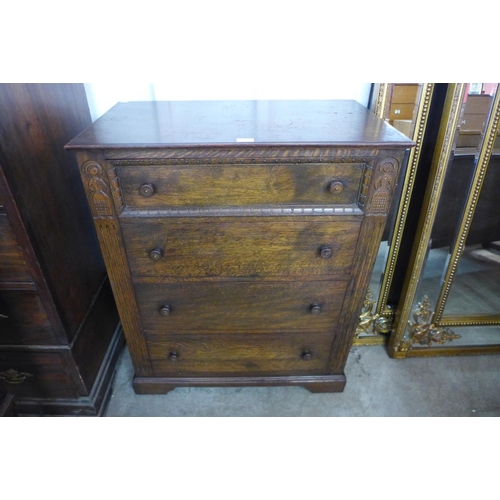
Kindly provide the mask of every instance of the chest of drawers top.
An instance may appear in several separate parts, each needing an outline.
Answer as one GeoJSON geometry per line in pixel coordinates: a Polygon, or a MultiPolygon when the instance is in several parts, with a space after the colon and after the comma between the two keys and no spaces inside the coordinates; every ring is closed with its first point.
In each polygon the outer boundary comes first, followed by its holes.
{"type": "Polygon", "coordinates": [[[411,146],[412,142],[400,132],[386,124],[357,102],[349,100],[263,101],[164,101],[119,103],[69,143],[66,149],[106,149],[199,146],[204,147],[246,145],[288,145],[352,147],[411,146]]]}

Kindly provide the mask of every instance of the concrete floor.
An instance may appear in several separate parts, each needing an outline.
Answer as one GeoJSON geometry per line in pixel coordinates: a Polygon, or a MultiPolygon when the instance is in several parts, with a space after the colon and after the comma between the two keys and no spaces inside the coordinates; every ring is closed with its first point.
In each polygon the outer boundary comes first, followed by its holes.
{"type": "Polygon", "coordinates": [[[133,370],[129,354],[125,347],[118,363],[112,394],[105,416],[110,417],[128,416],[225,417],[334,417],[374,416],[383,417],[394,416],[491,417],[500,416],[500,355],[430,358],[419,358],[395,360],[388,357],[384,348],[379,346],[352,348],[346,367],[347,384],[344,393],[324,394],[313,394],[300,387],[210,388],[179,388],[165,395],[136,395],[132,388],[133,370]]]}

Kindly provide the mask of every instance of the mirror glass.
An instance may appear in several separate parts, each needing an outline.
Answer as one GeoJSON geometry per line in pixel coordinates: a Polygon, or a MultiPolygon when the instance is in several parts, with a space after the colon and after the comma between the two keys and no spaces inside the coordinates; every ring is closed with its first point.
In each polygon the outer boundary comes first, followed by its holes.
{"type": "MultiPolygon", "coordinates": [[[[458,126],[454,139],[454,146],[447,168],[430,240],[424,268],[416,295],[413,311],[418,310],[425,295],[429,298],[430,308],[434,313],[451,261],[454,247],[463,235],[463,229],[468,215],[471,221],[464,251],[457,263],[456,271],[444,307],[442,321],[469,322],[483,321],[483,325],[449,327],[461,337],[453,339],[452,346],[500,343],[500,326],[484,326],[485,319],[477,316],[497,315],[500,323],[500,205],[497,201],[500,184],[500,139],[497,138],[486,172],[474,215],[470,218],[471,213],[468,207],[474,176],[479,171],[478,164],[480,150],[498,84],[467,84],[461,108],[458,126]]],[[[435,317],[434,321],[438,326],[442,320],[435,317]]]]}
{"type": "MultiPolygon", "coordinates": [[[[487,315],[500,314],[500,205],[498,201],[498,189],[500,185],[500,157],[499,152],[500,142],[497,137],[484,178],[483,184],[469,230],[464,251],[460,259],[455,277],[453,281],[448,299],[445,305],[444,315],[487,315]]],[[[459,127],[455,158],[470,155],[469,150],[477,154],[496,88],[494,84],[471,84],[471,88],[480,93],[469,93],[463,109],[459,127]]]]}

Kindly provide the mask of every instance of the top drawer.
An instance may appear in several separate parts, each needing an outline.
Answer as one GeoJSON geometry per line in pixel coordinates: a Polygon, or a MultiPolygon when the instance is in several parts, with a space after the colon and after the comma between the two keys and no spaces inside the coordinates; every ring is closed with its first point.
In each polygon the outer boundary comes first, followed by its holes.
{"type": "Polygon", "coordinates": [[[28,270],[27,265],[12,229],[6,214],[0,212],[0,282],[21,282],[32,281],[32,277],[28,270]]]}
{"type": "Polygon", "coordinates": [[[310,163],[308,164],[284,164],[221,165],[117,166],[117,172],[124,202],[128,208],[145,209],[167,207],[171,208],[192,207],[271,205],[356,205],[365,163],[310,163]]]}

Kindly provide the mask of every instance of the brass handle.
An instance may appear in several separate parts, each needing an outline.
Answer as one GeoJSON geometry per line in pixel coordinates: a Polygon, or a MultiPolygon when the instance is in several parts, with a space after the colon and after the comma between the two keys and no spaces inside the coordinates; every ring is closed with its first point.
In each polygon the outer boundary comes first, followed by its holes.
{"type": "Polygon", "coordinates": [[[309,360],[312,358],[312,353],[308,350],[306,350],[302,352],[301,356],[302,360],[308,361],[309,360]]]}
{"type": "Polygon", "coordinates": [[[13,369],[9,369],[0,373],[0,379],[10,384],[20,384],[24,382],[28,378],[34,375],[24,372],[19,372],[13,369]]]}
{"type": "Polygon", "coordinates": [[[326,246],[322,246],[320,249],[320,254],[321,258],[325,259],[329,259],[332,257],[333,253],[333,251],[331,247],[326,246]]]}
{"type": "Polygon", "coordinates": [[[158,261],[163,256],[163,252],[160,248],[156,248],[152,250],[151,250],[149,254],[150,259],[154,261],[158,261]]]}
{"type": "Polygon", "coordinates": [[[312,304],[310,307],[310,313],[316,315],[320,314],[321,312],[321,305],[317,304],[312,304]]]}
{"type": "Polygon", "coordinates": [[[171,312],[171,307],[168,305],[163,305],[159,310],[160,314],[163,316],[169,316],[172,311],[171,312]]]}
{"type": "Polygon", "coordinates": [[[174,351],[169,353],[168,359],[172,362],[176,362],[178,360],[179,356],[177,352],[174,351]]]}
{"type": "Polygon", "coordinates": [[[147,197],[151,197],[155,192],[155,188],[153,184],[149,183],[145,183],[139,188],[139,192],[142,196],[147,197]]]}
{"type": "Polygon", "coordinates": [[[342,182],[340,181],[331,181],[328,186],[328,191],[332,194],[340,194],[344,190],[344,186],[342,182]]]}

